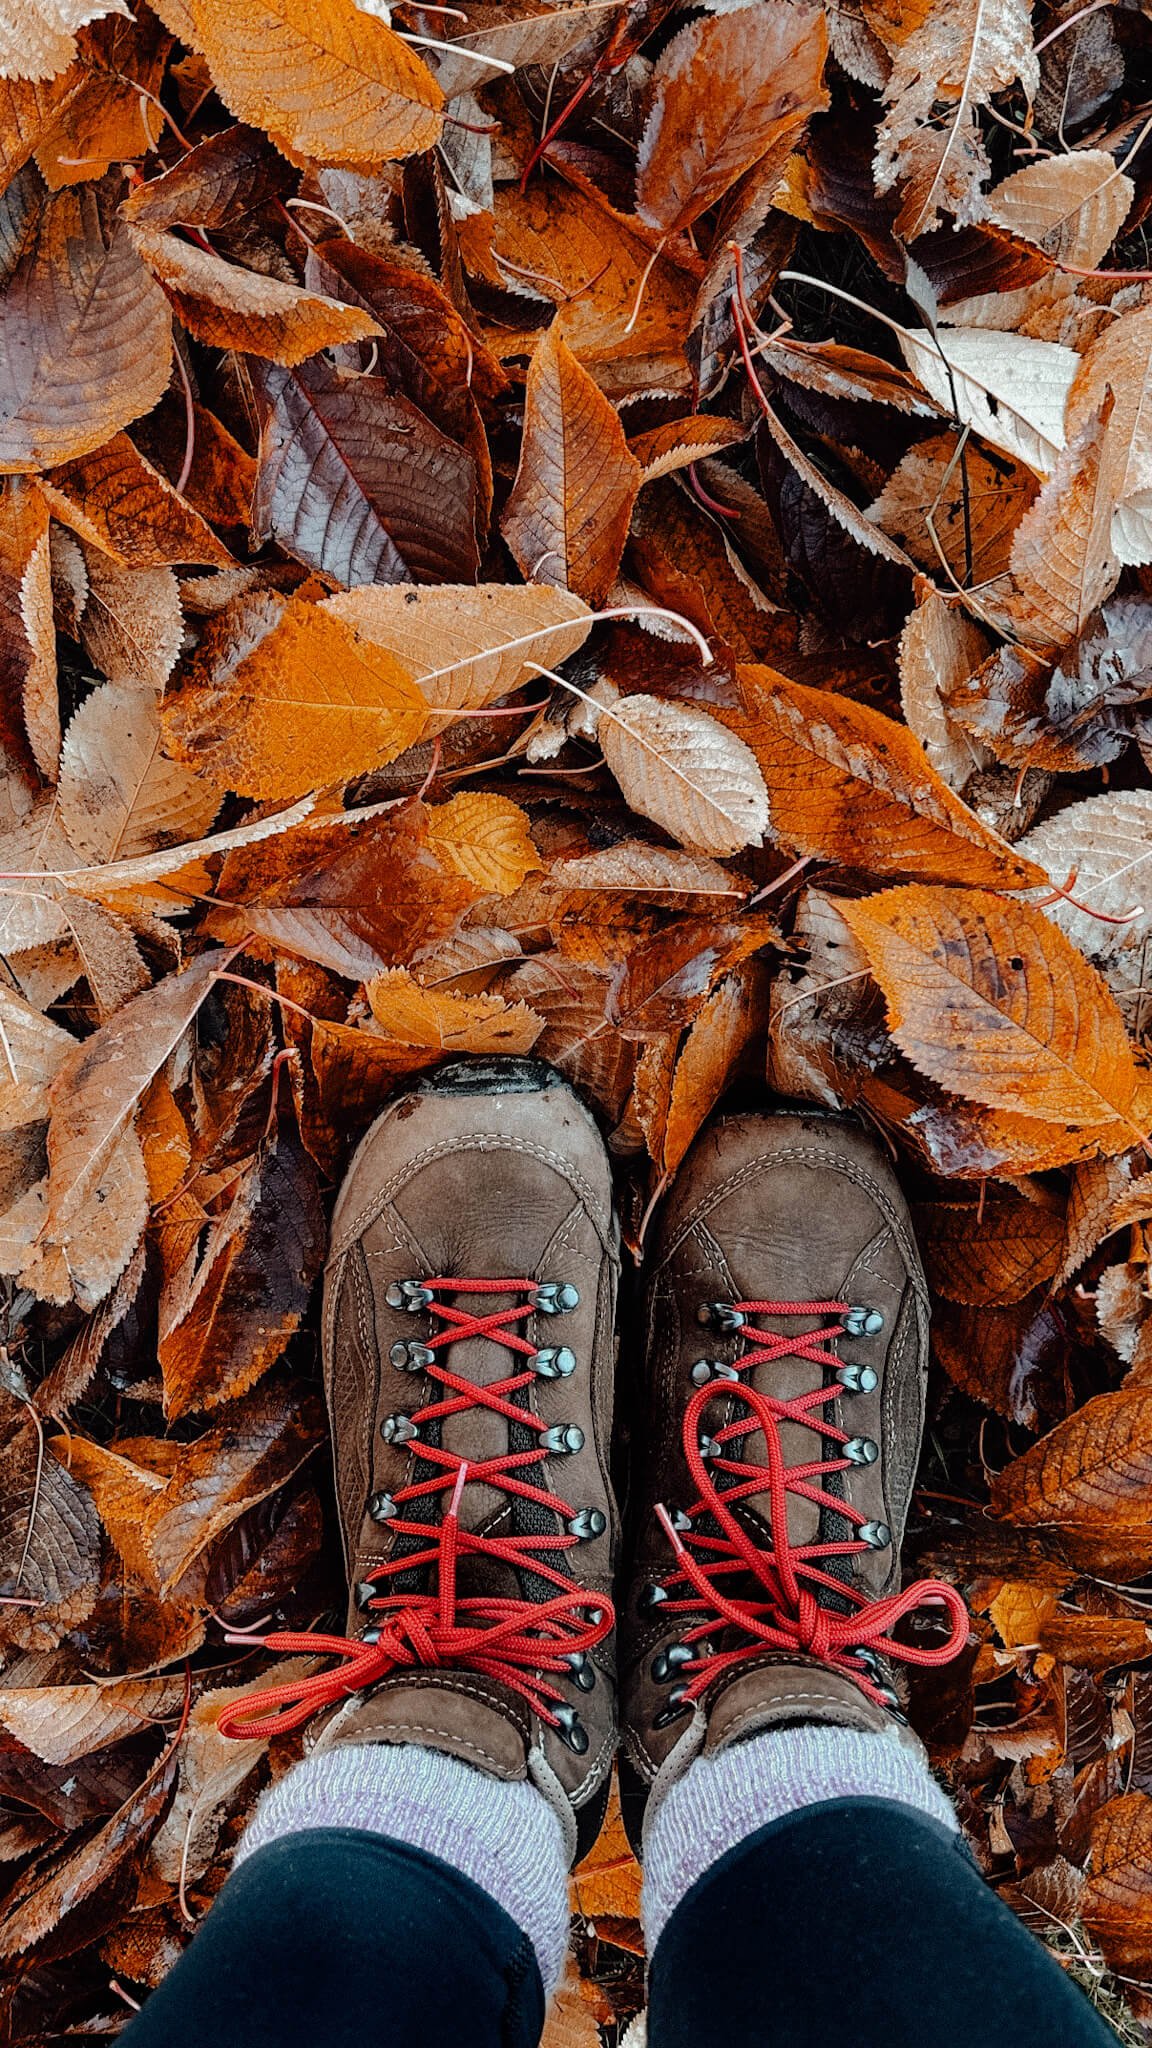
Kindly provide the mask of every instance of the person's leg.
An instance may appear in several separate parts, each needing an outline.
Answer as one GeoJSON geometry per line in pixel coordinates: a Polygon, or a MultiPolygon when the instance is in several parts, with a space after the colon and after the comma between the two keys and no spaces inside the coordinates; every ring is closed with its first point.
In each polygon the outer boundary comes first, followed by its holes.
{"type": "Polygon", "coordinates": [[[654,1951],[650,1979],[649,2042],[656,2048],[818,2048],[840,2039],[859,2048],[1110,2048],[1116,2039],[1061,1968],[981,1879],[954,1829],[894,1801],[856,1798],[807,1807],[750,1834],[699,1879],[670,1913],[654,1951]]]}
{"type": "Polygon", "coordinates": [[[544,1992],[530,1936],[480,1886],[424,1851],[356,1829],[324,1828],[285,1836],[256,1851],[229,1879],[185,1954],[120,2037],[131,2048],[205,2048],[403,2048],[536,2048],[544,2021],[544,1992]]]}
{"type": "Polygon", "coordinates": [[[649,1334],[638,1423],[628,1582],[621,1595],[624,1815],[645,1863],[643,1914],[651,1959],[652,2046],[816,2048],[841,2035],[859,2048],[1015,2048],[1062,2034],[1077,2047],[1110,2038],[1079,1994],[967,1862],[954,1815],[899,1707],[898,1663],[945,1661],[967,1638],[967,1616],[956,1589],[935,1581],[902,1589],[900,1550],[922,1434],[927,1363],[927,1292],[904,1199],[886,1158],[856,1124],[809,1113],[725,1118],[705,1129],[682,1168],[656,1231],[649,1266],[649,1334]],[[925,1605],[947,1616],[948,1640],[900,1624],[925,1605]]]}

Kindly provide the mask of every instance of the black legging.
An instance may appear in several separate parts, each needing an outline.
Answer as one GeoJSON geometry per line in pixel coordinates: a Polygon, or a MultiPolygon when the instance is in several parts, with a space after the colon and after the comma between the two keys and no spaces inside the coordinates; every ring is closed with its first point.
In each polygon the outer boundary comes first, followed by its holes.
{"type": "MultiPolygon", "coordinates": [[[[648,2036],[654,2048],[971,2048],[1115,2048],[1115,2037],[1044,1949],[984,1884],[954,1834],[910,1809],[880,1800],[851,1798],[804,1809],[759,1830],[710,1869],[672,1913],[651,1967],[648,2036]]],[[[292,1836],[259,1850],[229,1879],[189,1949],[121,2038],[131,2048],[410,2048],[537,2048],[544,2017],[542,1985],[529,1939],[483,1890],[432,1856],[375,1835],[331,1828],[292,1836]]]]}

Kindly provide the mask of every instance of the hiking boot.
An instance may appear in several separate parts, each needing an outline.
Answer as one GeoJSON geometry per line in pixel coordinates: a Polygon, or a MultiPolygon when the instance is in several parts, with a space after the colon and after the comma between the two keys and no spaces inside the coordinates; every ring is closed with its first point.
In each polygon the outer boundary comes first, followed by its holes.
{"type": "Polygon", "coordinates": [[[538,1061],[504,1058],[450,1063],[390,1105],[360,1144],[337,1200],[325,1289],[323,1351],[341,1526],[350,1587],[348,1638],[271,1637],[271,1647],[336,1653],[337,1668],[275,1691],[293,1726],[328,1706],[314,1749],[345,1743],[418,1743],[453,1755],[506,1781],[533,1779],[559,1812],[573,1856],[593,1837],[603,1814],[616,1739],[612,1580],[617,1530],[609,1473],[618,1256],[608,1156],[592,1119],[560,1076],[538,1061]]]}
{"type": "Polygon", "coordinates": [[[635,1836],[647,1788],[679,1777],[698,1753],[713,1754],[750,1735],[801,1721],[898,1732],[919,1749],[900,1712],[891,1659],[939,1664],[967,1639],[967,1614],[954,1588],[926,1582],[900,1593],[900,1550],[922,1435],[927,1354],[928,1298],[905,1203],[886,1158],[855,1123],[815,1113],[721,1118],[696,1140],[667,1203],[649,1260],[646,1372],[634,1431],[638,1447],[629,1512],[629,1553],[620,1592],[625,1810],[635,1836]],[[910,1648],[890,1637],[899,1618],[927,1601],[944,1603],[952,1626],[946,1645],[910,1648]]]}

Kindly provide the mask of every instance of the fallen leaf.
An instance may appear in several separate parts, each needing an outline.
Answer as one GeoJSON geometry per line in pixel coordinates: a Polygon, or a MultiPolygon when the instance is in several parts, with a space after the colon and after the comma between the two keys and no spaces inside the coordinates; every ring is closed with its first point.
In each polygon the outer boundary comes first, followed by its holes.
{"type": "Polygon", "coordinates": [[[713,989],[690,1028],[672,1076],[662,1160],[665,1173],[674,1174],[708,1116],[732,1080],[742,1054],[764,1034],[767,1020],[764,979],[755,962],[749,962],[721,980],[713,989]]]}
{"type": "Polygon", "coordinates": [[[940,328],[935,334],[920,330],[902,331],[899,339],[904,358],[929,396],[995,448],[1027,464],[1042,477],[1051,473],[1065,438],[1065,408],[1081,359],[1067,346],[1014,333],[1003,334],[976,329],[940,328]]]}
{"type": "Polygon", "coordinates": [[[121,567],[146,570],[185,563],[227,567],[232,558],[204,520],[138,451],[123,432],[92,453],[54,469],[42,479],[40,487],[55,517],[64,521],[83,540],[121,567]]]}
{"type": "Polygon", "coordinates": [[[985,634],[957,607],[951,606],[934,590],[929,590],[909,617],[900,640],[900,671],[901,703],[907,724],[922,745],[928,761],[950,788],[960,793],[974,772],[987,764],[989,753],[948,715],[947,701],[953,690],[977,670],[990,650],[985,634]]]}
{"type": "Polygon", "coordinates": [[[749,167],[778,151],[778,169],[794,143],[798,108],[808,114],[826,104],[822,75],[827,45],[821,11],[781,0],[760,0],[760,4],[696,18],[669,42],[656,62],[650,84],[650,107],[638,158],[636,204],[640,217],[667,236],[690,225],[717,202],[749,167]]]}
{"type": "Polygon", "coordinates": [[[1098,975],[1039,910],[981,891],[908,887],[839,906],[886,996],[891,1035],[918,1070],[951,1091],[978,1103],[1090,1129],[1112,1150],[1122,1149],[1113,1139],[1126,1130],[1129,1143],[1141,1135],[1133,1118],[1138,1079],[1126,1031],[1113,999],[1098,975]]]}
{"type": "Polygon", "coordinates": [[[310,158],[363,171],[377,171],[384,163],[433,146],[440,137],[443,96],[425,63],[381,20],[347,0],[253,0],[240,18],[226,0],[180,0],[189,10],[195,44],[202,51],[219,94],[235,115],[268,133],[280,149],[298,164],[310,158]]]}
{"type": "MultiPolygon", "coordinates": [[[[370,585],[354,588],[324,600],[321,608],[354,629],[361,639],[387,650],[408,670],[433,710],[483,709],[537,678],[537,665],[555,669],[582,645],[593,623],[587,606],[574,593],[546,586],[513,586],[483,583],[477,586],[370,585]]],[[[442,729],[439,721],[430,719],[426,731],[432,735],[442,729]]]]}
{"type": "Polygon", "coordinates": [[[275,538],[296,558],[347,586],[377,582],[454,582],[475,580],[479,563],[476,535],[477,472],[473,458],[379,377],[341,373],[318,358],[291,370],[268,365],[259,376],[265,407],[251,524],[261,539],[275,538]]]}
{"type": "Polygon", "coordinates": [[[80,637],[91,660],[110,683],[159,695],[175,665],[183,637],[183,620],[175,574],[170,567],[121,567],[94,548],[85,550],[88,592],[80,624],[80,637]]]}
{"type": "Polygon", "coordinates": [[[61,464],[97,448],[156,403],[168,384],[171,316],[162,293],[132,247],[127,226],[115,220],[104,188],[87,185],[45,196],[34,173],[26,169],[0,199],[0,237],[12,237],[17,258],[0,301],[0,471],[24,473],[61,464]]]}
{"type": "Polygon", "coordinates": [[[553,326],[535,351],[527,379],[524,440],[520,463],[501,527],[525,579],[570,588],[592,605],[603,602],[618,567],[642,471],[629,450],[618,416],[553,326]]]}
{"type": "Polygon", "coordinates": [[[0,1688],[0,1723],[18,1742],[48,1764],[66,1764],[155,1727],[168,1717],[179,1714],[184,1692],[183,1680],[155,1678],[102,1685],[91,1683],[0,1688]]]}
{"type": "Polygon", "coordinates": [[[447,865],[481,891],[492,891],[503,896],[512,895],[528,874],[543,865],[532,840],[529,818],[510,798],[467,791],[431,811],[428,822],[429,838],[434,849],[447,865]]]}
{"type": "Polygon", "coordinates": [[[872,873],[913,875],[930,879],[1019,888],[1037,880],[1038,872],[968,810],[940,778],[912,733],[869,706],[830,692],[796,684],[769,669],[750,667],[740,670],[745,710],[717,709],[716,715],[753,750],[767,785],[773,837],[795,850],[872,873]]]}
{"type": "Polygon", "coordinates": [[[695,707],[637,694],[601,711],[596,735],[607,763],[632,810],[658,824],[686,845],[705,853],[730,854],[747,845],[759,845],[770,823],[764,781],[753,750],[735,731],[726,730],[713,716],[695,707]]]}
{"type": "Polygon", "coordinates": [[[23,1410],[6,1391],[0,1400],[0,1420],[4,1441],[0,1456],[0,1589],[12,1601],[26,1600],[29,1605],[4,1605],[2,1630],[6,1644],[37,1651],[55,1650],[65,1635],[89,1616],[96,1601],[100,1562],[100,1534],[95,1512],[81,1485],[47,1453],[30,1409],[23,1410]]]}
{"type": "Polygon", "coordinates": [[[58,796],[61,821],[77,856],[95,862],[129,858],[157,847],[196,838],[209,829],[219,807],[220,795],[212,783],[162,756],[159,704],[144,692],[109,683],[95,690],[83,703],[70,724],[61,754],[58,796]]]}
{"type": "Polygon", "coordinates": [[[388,1046],[397,1045],[436,1052],[449,1051],[478,1055],[527,1053],[534,1046],[542,1028],[542,1020],[525,1002],[509,1003],[494,995],[467,996],[437,989],[423,989],[404,968],[392,968],[366,985],[373,1015],[388,1046]]]}
{"type": "Polygon", "coordinates": [[[131,229],[134,246],[164,290],[184,326],[200,340],[215,347],[240,349],[290,367],[319,351],[371,337],[379,331],[376,321],[358,308],[300,290],[291,284],[227,263],[212,251],[155,230],[136,226],[131,229]]]}
{"type": "Polygon", "coordinates": [[[262,798],[290,798],[393,760],[419,737],[426,718],[426,701],[408,673],[389,653],[319,606],[270,596],[259,599],[235,621],[222,618],[219,632],[203,641],[198,672],[163,708],[163,741],[175,759],[206,771],[215,786],[262,798]]]}
{"type": "Polygon", "coordinates": [[[1060,1210],[1018,1197],[989,1200],[981,1205],[945,1202],[918,1205],[916,1213],[918,1241],[932,1289],[952,1301],[970,1305],[1001,1306],[1014,1303],[1051,1278],[1058,1266],[1064,1243],[1064,1216],[1060,1210]]]}

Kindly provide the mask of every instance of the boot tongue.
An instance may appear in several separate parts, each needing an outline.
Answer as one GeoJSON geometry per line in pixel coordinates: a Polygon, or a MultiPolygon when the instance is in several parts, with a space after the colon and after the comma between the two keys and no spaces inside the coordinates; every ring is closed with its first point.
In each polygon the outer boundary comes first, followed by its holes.
{"type": "Polygon", "coordinates": [[[412,1743],[441,1751],[508,1780],[526,1779],[530,1733],[525,1704],[494,1681],[469,1673],[465,1689],[461,1689],[459,1672],[388,1680],[367,1695],[354,1695],[326,1719],[314,1746],[314,1753],[347,1744],[412,1743]]]}

